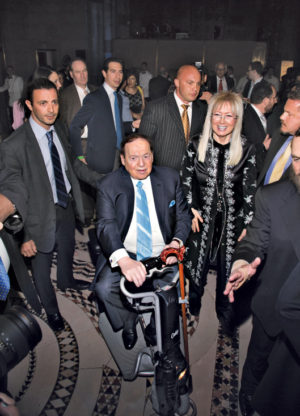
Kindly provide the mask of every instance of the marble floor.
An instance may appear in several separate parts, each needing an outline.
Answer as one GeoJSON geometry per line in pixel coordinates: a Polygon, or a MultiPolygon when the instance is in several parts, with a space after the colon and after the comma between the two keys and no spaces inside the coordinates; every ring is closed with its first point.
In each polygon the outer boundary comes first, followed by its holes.
{"type": "MultiPolygon", "coordinates": [[[[9,373],[9,389],[16,399],[22,416],[130,416],[149,416],[154,414],[149,399],[151,379],[139,377],[133,381],[124,381],[98,329],[98,319],[96,307],[88,298],[90,291],[79,292],[72,290],[64,292],[57,290],[57,296],[61,312],[65,322],[65,330],[55,333],[50,329],[44,315],[36,317],[43,334],[42,340],[32,352],[9,373]]],[[[215,275],[210,273],[199,321],[189,321],[189,333],[190,366],[193,379],[193,390],[191,397],[197,408],[197,414],[202,416],[219,415],[239,416],[237,396],[241,369],[245,356],[252,324],[249,320],[241,326],[232,339],[225,336],[219,328],[214,309],[215,287],[215,275]]],[[[74,274],[76,278],[91,280],[94,272],[87,249],[87,235],[78,234],[74,262],[74,274]]],[[[53,279],[55,285],[55,264],[53,270],[53,279]]]]}

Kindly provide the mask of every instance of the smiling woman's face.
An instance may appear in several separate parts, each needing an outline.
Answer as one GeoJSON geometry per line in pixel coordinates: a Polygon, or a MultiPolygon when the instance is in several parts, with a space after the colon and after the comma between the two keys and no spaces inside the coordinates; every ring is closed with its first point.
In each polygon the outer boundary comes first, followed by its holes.
{"type": "Polygon", "coordinates": [[[212,126],[213,136],[215,140],[223,144],[230,142],[231,135],[236,123],[236,114],[232,110],[231,106],[229,102],[226,102],[219,106],[213,109],[211,122],[212,126]]]}

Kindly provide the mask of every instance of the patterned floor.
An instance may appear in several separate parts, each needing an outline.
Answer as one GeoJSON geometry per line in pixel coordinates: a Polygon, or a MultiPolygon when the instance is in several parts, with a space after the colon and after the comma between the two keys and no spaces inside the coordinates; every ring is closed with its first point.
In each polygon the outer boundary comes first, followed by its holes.
{"type": "MultiPolygon", "coordinates": [[[[138,379],[133,382],[124,382],[98,329],[98,320],[96,307],[90,299],[88,291],[78,292],[74,290],[57,291],[59,306],[65,321],[65,330],[54,334],[48,326],[44,315],[36,317],[42,329],[43,339],[36,349],[27,356],[9,375],[9,388],[17,400],[22,416],[121,416],[126,415],[149,416],[153,414],[148,398],[151,380],[138,379]]],[[[237,400],[239,376],[239,332],[231,339],[226,337],[218,326],[213,309],[214,299],[213,276],[211,277],[212,287],[207,289],[208,293],[203,303],[203,312],[199,321],[189,321],[191,368],[194,384],[194,390],[191,396],[198,408],[198,415],[225,415],[238,416],[238,407],[237,400]]],[[[78,234],[74,262],[74,278],[93,279],[94,270],[89,258],[85,236],[78,234]]],[[[53,267],[53,280],[55,286],[55,261],[53,267]]]]}

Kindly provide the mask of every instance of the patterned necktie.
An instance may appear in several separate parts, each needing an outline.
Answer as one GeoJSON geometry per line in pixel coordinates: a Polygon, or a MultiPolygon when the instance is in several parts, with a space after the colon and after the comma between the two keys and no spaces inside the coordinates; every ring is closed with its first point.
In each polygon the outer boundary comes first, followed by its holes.
{"type": "Polygon", "coordinates": [[[4,265],[2,259],[0,255],[0,300],[1,300],[5,301],[9,292],[10,288],[10,280],[8,276],[4,265]]]}
{"type": "Polygon", "coordinates": [[[138,181],[136,185],[137,186],[136,197],[136,210],[137,232],[137,249],[136,254],[137,260],[139,260],[151,257],[152,253],[152,241],[151,226],[147,198],[144,190],[142,189],[143,185],[141,181],[138,181]]]}
{"type": "Polygon", "coordinates": [[[49,148],[53,167],[54,174],[56,186],[57,197],[58,201],[57,204],[66,209],[68,202],[68,194],[66,188],[62,170],[61,163],[58,151],[53,140],[53,131],[51,130],[46,133],[49,148]]]}
{"type": "Polygon", "coordinates": [[[220,79],[219,84],[218,92],[219,90],[219,92],[223,91],[223,88],[222,79],[220,79]]]}
{"type": "Polygon", "coordinates": [[[120,149],[120,146],[122,141],[122,137],[121,120],[119,107],[118,100],[118,95],[116,91],[114,93],[115,100],[114,101],[115,119],[116,128],[117,138],[117,148],[120,149]]]}
{"type": "Polygon", "coordinates": [[[265,178],[264,185],[272,183],[278,181],[282,176],[285,171],[290,165],[292,161],[291,154],[291,141],[293,137],[291,134],[286,140],[277,153],[274,158],[266,174],[265,178]]]}
{"type": "Polygon", "coordinates": [[[188,111],[189,105],[184,104],[180,104],[183,109],[183,111],[181,117],[182,122],[184,131],[185,139],[186,143],[188,143],[189,139],[190,127],[189,122],[188,111]]]}

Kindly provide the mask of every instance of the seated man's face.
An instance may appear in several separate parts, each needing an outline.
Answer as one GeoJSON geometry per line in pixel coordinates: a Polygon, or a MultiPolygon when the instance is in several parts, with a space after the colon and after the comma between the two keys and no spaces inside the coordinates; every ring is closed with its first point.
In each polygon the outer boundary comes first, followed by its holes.
{"type": "Polygon", "coordinates": [[[121,162],[132,178],[140,180],[146,179],[150,174],[152,170],[153,158],[153,154],[151,151],[148,141],[142,138],[138,138],[131,142],[126,144],[124,150],[125,156],[121,155],[121,162]]]}

